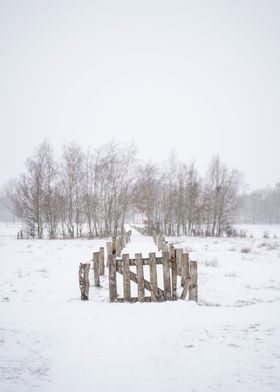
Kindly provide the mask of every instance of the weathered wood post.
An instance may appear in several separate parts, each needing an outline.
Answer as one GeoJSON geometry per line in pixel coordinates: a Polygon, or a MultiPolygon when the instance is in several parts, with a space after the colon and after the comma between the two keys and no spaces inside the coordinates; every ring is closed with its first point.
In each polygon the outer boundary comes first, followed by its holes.
{"type": "Polygon", "coordinates": [[[159,234],[157,237],[157,243],[156,243],[158,251],[160,251],[161,250],[160,245],[160,243],[161,239],[159,234]]]}
{"type": "Polygon", "coordinates": [[[177,273],[176,260],[176,256],[175,249],[173,244],[172,243],[169,247],[169,258],[171,266],[171,278],[172,286],[171,284],[172,289],[171,296],[173,300],[176,300],[177,298],[177,273]]]}
{"type": "Polygon", "coordinates": [[[116,256],[119,257],[120,257],[121,252],[120,245],[120,240],[118,236],[116,239],[116,256]]]}
{"type": "Polygon", "coordinates": [[[79,285],[81,293],[81,300],[88,300],[89,298],[89,276],[90,264],[88,263],[80,263],[79,272],[79,285]]]}
{"type": "Polygon", "coordinates": [[[143,265],[142,254],[140,253],[136,254],[135,255],[136,266],[137,276],[137,282],[138,294],[138,298],[139,302],[144,302],[145,297],[144,280],[144,272],[143,265]]]}
{"type": "Polygon", "coordinates": [[[109,255],[113,254],[112,253],[112,243],[110,242],[106,242],[106,246],[107,260],[107,268],[109,265],[109,255]]]}
{"type": "Polygon", "coordinates": [[[112,237],[112,254],[115,255],[116,255],[116,237],[114,237],[116,236],[112,237]]]}
{"type": "Polygon", "coordinates": [[[120,253],[121,253],[124,247],[123,235],[121,235],[119,239],[119,243],[120,253]]]}
{"type": "Polygon", "coordinates": [[[181,258],[181,287],[184,287],[186,278],[189,277],[189,254],[184,252],[181,258]]]}
{"type": "Polygon", "coordinates": [[[176,257],[177,271],[177,275],[180,276],[181,274],[181,269],[182,259],[183,249],[176,249],[176,257]]]}
{"type": "Polygon", "coordinates": [[[94,252],[93,257],[93,261],[94,279],[94,284],[96,287],[100,287],[100,283],[99,266],[99,252],[94,252]]]}
{"type": "Polygon", "coordinates": [[[164,297],[166,300],[170,300],[171,298],[171,290],[170,279],[169,260],[169,252],[164,251],[163,254],[163,272],[164,290],[164,297]]]}
{"type": "Polygon", "coordinates": [[[99,252],[99,271],[100,275],[104,275],[105,268],[104,261],[104,247],[100,247],[99,252]]]}
{"type": "Polygon", "coordinates": [[[195,261],[190,261],[190,283],[189,296],[189,300],[198,302],[198,295],[197,276],[197,262],[195,261]]]}
{"type": "Polygon", "coordinates": [[[150,275],[151,293],[151,299],[154,303],[155,302],[158,300],[157,281],[157,277],[156,258],[156,254],[154,253],[149,253],[149,259],[150,275]]]}
{"type": "Polygon", "coordinates": [[[116,259],[114,255],[110,254],[109,257],[109,292],[110,302],[115,302],[117,299],[117,289],[116,270],[116,259]]]}
{"type": "Polygon", "coordinates": [[[128,254],[124,254],[122,255],[123,267],[123,283],[124,301],[130,302],[129,301],[131,300],[131,296],[130,277],[130,273],[129,256],[128,254]]]}

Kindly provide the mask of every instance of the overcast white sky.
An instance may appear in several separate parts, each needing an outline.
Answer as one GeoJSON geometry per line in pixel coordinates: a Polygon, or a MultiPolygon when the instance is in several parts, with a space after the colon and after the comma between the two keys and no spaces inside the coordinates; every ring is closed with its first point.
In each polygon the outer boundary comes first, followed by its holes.
{"type": "Polygon", "coordinates": [[[244,172],[246,181],[253,188],[275,183],[280,180],[280,1],[276,0],[168,0],[106,0],[44,0],[0,0],[0,160],[0,185],[23,170],[24,162],[36,146],[46,138],[53,144],[60,147],[64,142],[76,140],[83,146],[104,144],[113,138],[121,142],[135,141],[139,149],[139,157],[161,161],[174,149],[182,160],[196,159],[198,168],[203,172],[213,154],[218,154],[231,166],[244,172]]]}

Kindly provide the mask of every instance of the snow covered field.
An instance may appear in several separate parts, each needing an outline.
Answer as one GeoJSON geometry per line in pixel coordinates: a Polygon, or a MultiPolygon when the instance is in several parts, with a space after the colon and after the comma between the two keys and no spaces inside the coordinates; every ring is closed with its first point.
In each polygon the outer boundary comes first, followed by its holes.
{"type": "MultiPolygon", "coordinates": [[[[184,391],[240,391],[275,392],[280,390],[280,226],[248,227],[252,238],[232,239],[195,238],[185,237],[170,239],[176,246],[189,251],[191,259],[198,261],[199,304],[180,301],[155,304],[108,304],[108,284],[106,278],[101,278],[101,288],[90,288],[90,301],[81,303],[78,282],[78,266],[81,261],[89,261],[93,252],[105,244],[106,240],[58,240],[54,241],[34,240],[16,240],[15,235],[18,229],[15,225],[0,225],[0,392],[31,392],[36,391],[65,392],[94,391],[98,392],[151,391],[157,392],[184,391]],[[269,231],[269,238],[262,238],[265,231],[269,231]]],[[[156,251],[152,239],[133,233],[132,240],[125,251],[131,253],[156,251]]]]}

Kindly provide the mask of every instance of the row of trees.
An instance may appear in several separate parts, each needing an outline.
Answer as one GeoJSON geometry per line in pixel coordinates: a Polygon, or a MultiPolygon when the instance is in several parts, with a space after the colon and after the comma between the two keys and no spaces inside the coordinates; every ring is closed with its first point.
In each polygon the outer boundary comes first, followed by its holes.
{"type": "Polygon", "coordinates": [[[108,236],[116,232],[118,228],[123,229],[125,218],[129,203],[129,184],[134,161],[134,147],[121,147],[113,143],[105,145],[93,152],[84,153],[78,145],[73,143],[64,146],[60,159],[56,161],[51,145],[45,140],[36,150],[32,157],[26,161],[26,172],[7,186],[7,192],[13,211],[24,222],[26,229],[31,236],[42,239],[46,233],[50,239],[59,237],[70,238],[80,237],[86,234],[90,238],[97,236],[108,236]]]}
{"type": "Polygon", "coordinates": [[[240,207],[238,211],[237,218],[239,222],[256,224],[257,223],[262,223],[271,224],[280,223],[280,182],[273,187],[269,187],[262,189],[256,190],[250,193],[242,195],[240,202],[240,207]]]}
{"type": "Polygon", "coordinates": [[[147,227],[150,234],[153,230],[169,235],[199,235],[220,236],[224,233],[231,234],[231,224],[234,220],[235,213],[238,206],[238,196],[241,185],[241,174],[234,170],[230,170],[218,157],[214,157],[210,163],[206,175],[203,179],[196,168],[194,163],[186,164],[177,162],[173,155],[163,170],[159,170],[154,164],[144,164],[139,168],[133,196],[133,207],[142,212],[146,218],[147,227]]]}
{"type": "Polygon", "coordinates": [[[27,160],[25,173],[8,185],[7,192],[13,211],[24,223],[31,236],[42,239],[47,235],[50,239],[59,237],[70,238],[85,236],[92,238],[96,236],[108,236],[116,234],[118,230],[124,230],[124,225],[128,215],[140,214],[145,222],[149,233],[155,230],[169,235],[190,234],[203,234],[220,237],[224,232],[230,233],[230,226],[233,221],[238,204],[241,179],[240,173],[230,169],[217,157],[213,158],[204,177],[199,174],[194,163],[187,164],[178,162],[173,154],[165,165],[160,167],[152,163],[139,163],[136,159],[136,152],[134,146],[122,146],[113,143],[109,143],[93,151],[84,152],[77,144],[72,143],[64,146],[60,158],[56,159],[51,145],[45,141],[36,150],[32,157],[27,160]]]}

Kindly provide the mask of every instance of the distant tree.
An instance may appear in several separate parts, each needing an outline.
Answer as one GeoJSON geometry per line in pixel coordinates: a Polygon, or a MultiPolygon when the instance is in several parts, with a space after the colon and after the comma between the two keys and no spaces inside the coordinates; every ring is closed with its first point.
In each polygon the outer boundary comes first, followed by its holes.
{"type": "Polygon", "coordinates": [[[214,157],[210,163],[207,173],[204,194],[204,213],[208,231],[209,231],[212,236],[220,236],[226,227],[233,222],[235,213],[238,206],[238,198],[241,182],[241,174],[235,170],[229,170],[227,166],[223,163],[221,161],[219,157],[214,157]]]}

